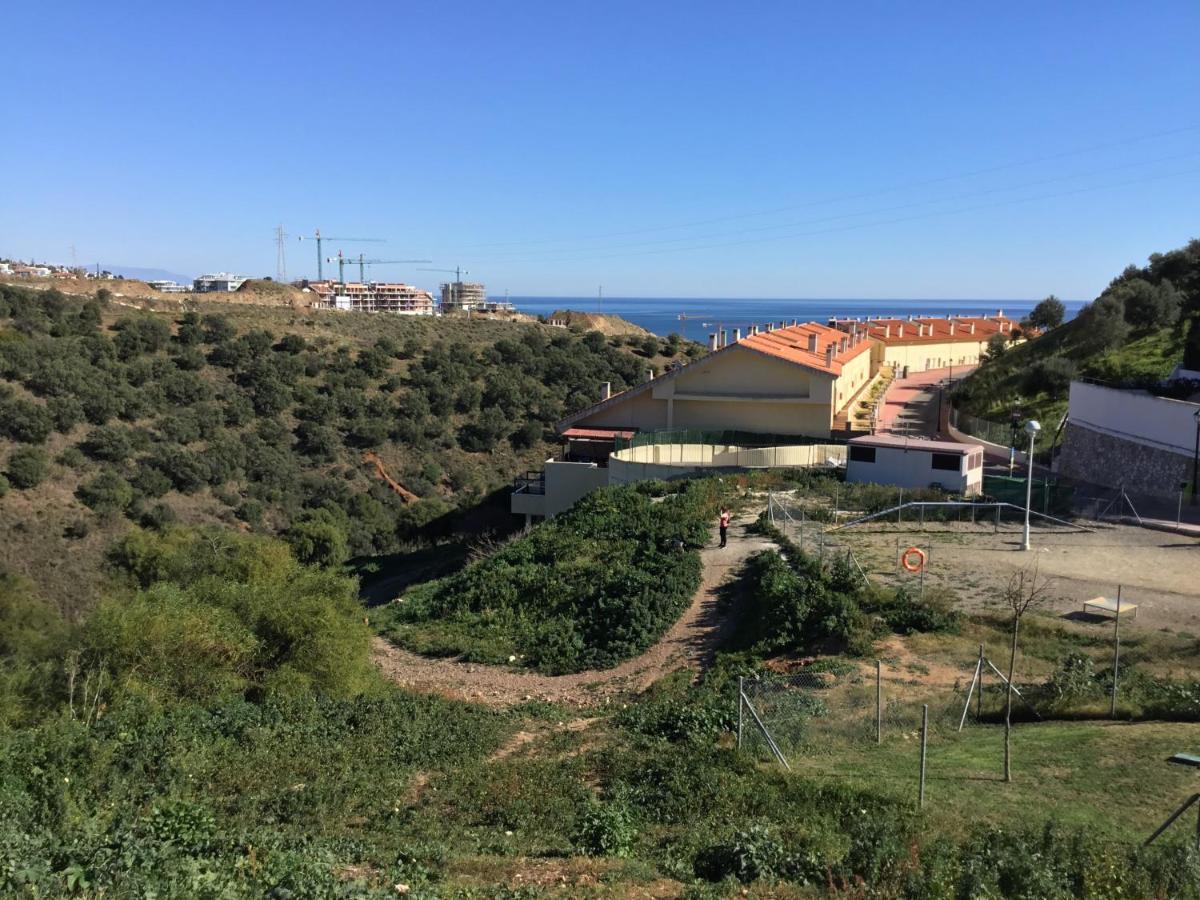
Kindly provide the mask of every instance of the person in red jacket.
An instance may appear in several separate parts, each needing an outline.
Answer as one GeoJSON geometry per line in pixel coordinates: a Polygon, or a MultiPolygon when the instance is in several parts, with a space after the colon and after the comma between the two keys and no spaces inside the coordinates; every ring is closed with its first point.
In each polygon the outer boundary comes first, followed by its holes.
{"type": "Polygon", "coordinates": [[[731,516],[728,508],[723,506],[720,511],[719,520],[720,548],[725,548],[727,544],[727,532],[731,516]]]}

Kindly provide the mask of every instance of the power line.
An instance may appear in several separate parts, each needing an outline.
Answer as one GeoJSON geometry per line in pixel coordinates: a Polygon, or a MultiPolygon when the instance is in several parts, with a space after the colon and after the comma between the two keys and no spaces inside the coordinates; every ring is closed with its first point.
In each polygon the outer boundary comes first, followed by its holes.
{"type": "MultiPolygon", "coordinates": [[[[1186,170],[1108,184],[1092,186],[1023,198],[1016,198],[989,204],[970,206],[952,210],[944,210],[874,222],[858,223],[841,227],[821,229],[778,236],[717,243],[610,254],[605,254],[556,259],[557,262],[571,262],[655,255],[679,252],[690,252],[781,241],[790,239],[870,228],[991,209],[1135,185],[1200,173],[1200,168],[1186,170]]],[[[515,261],[510,259],[499,262],[510,262],[515,261]]]]}
{"type": "Polygon", "coordinates": [[[711,234],[662,239],[594,248],[564,248],[560,250],[547,250],[532,257],[524,255],[502,257],[510,261],[557,258],[546,254],[571,254],[626,249],[636,249],[647,246],[671,244],[804,227],[816,224],[892,212],[940,203],[946,203],[1035,187],[1184,159],[1194,158],[1200,154],[1198,150],[1190,152],[1060,176],[1012,185],[990,188],[943,197],[798,221],[756,226],[711,234]]]}
{"type": "Polygon", "coordinates": [[[1129,145],[1200,130],[1200,124],[1196,124],[1107,143],[1049,154],[959,173],[893,186],[872,191],[808,201],[765,210],[753,211],[679,223],[567,238],[552,238],[470,244],[463,248],[493,248],[589,241],[688,228],[777,214],[816,206],[870,198],[896,192],[979,176],[1129,145]]]}

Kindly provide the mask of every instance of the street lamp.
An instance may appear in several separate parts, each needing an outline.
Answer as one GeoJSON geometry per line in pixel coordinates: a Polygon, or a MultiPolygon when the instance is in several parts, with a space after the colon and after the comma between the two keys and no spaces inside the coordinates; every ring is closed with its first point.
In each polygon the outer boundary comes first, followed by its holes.
{"type": "Polygon", "coordinates": [[[1194,416],[1196,421],[1196,437],[1193,464],[1192,483],[1191,505],[1197,504],[1197,493],[1200,486],[1200,456],[1200,409],[1197,410],[1194,416]]]}
{"type": "Polygon", "coordinates": [[[1031,549],[1030,538],[1030,514],[1032,495],[1032,487],[1034,456],[1034,443],[1037,435],[1042,428],[1036,420],[1029,420],[1024,427],[1024,431],[1029,435],[1027,491],[1022,550],[1027,551],[1031,549]]]}

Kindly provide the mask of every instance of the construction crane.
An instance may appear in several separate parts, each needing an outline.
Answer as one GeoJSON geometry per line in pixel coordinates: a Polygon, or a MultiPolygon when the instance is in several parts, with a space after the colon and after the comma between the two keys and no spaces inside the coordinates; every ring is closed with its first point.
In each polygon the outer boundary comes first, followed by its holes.
{"type": "MultiPolygon", "coordinates": [[[[363,243],[367,242],[378,243],[386,242],[386,239],[362,238],[333,238],[322,235],[319,229],[316,229],[313,236],[310,240],[315,240],[318,266],[318,281],[323,281],[322,256],[321,246],[323,241],[339,241],[347,243],[363,243]]],[[[300,241],[306,240],[305,236],[299,236],[300,241]]]]}
{"type": "Polygon", "coordinates": [[[361,253],[357,260],[345,257],[342,251],[339,251],[337,257],[329,258],[325,261],[338,263],[339,283],[344,285],[344,265],[349,264],[358,264],[360,268],[360,282],[365,284],[365,266],[372,264],[397,264],[430,262],[430,260],[391,260],[365,259],[361,253]]]}
{"type": "Polygon", "coordinates": [[[447,273],[451,273],[455,274],[455,282],[461,282],[461,275],[470,274],[468,271],[459,267],[453,269],[431,268],[423,268],[418,271],[423,271],[447,273]]]}
{"type": "Polygon", "coordinates": [[[365,274],[366,267],[373,265],[390,265],[395,264],[428,263],[433,261],[425,259],[386,260],[378,259],[365,259],[363,254],[360,253],[357,261],[350,259],[346,261],[352,263],[357,262],[360,269],[360,282],[366,283],[365,274]]]}

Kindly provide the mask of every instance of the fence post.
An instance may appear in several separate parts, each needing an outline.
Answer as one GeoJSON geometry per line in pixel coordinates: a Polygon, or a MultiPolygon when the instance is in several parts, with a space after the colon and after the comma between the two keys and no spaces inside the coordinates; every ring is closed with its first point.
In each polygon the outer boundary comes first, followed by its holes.
{"type": "Polygon", "coordinates": [[[876,740],[877,744],[881,744],[882,726],[882,698],[881,675],[881,660],[876,659],[876,726],[876,740]]]}
{"type": "Polygon", "coordinates": [[[979,678],[977,702],[977,721],[982,721],[982,712],[985,670],[983,664],[985,659],[984,650],[984,646],[981,642],[979,646],[979,678]]]}
{"type": "Polygon", "coordinates": [[[738,705],[737,728],[737,748],[740,753],[742,748],[743,736],[743,725],[744,697],[743,690],[744,680],[744,676],[738,676],[738,705]]]}
{"type": "Polygon", "coordinates": [[[922,502],[919,506],[919,530],[924,530],[925,507],[922,502]]]}
{"type": "Polygon", "coordinates": [[[928,723],[928,704],[923,704],[920,749],[919,801],[919,807],[923,809],[925,798],[926,762],[926,754],[928,723]]]}
{"type": "Polygon", "coordinates": [[[902,486],[899,490],[899,496],[897,510],[897,523],[900,524],[902,520],[903,496],[903,489],[902,486]]]}
{"type": "Polygon", "coordinates": [[[1118,585],[1116,614],[1114,624],[1114,646],[1113,669],[1113,680],[1110,711],[1110,718],[1115,718],[1118,689],[1119,655],[1119,627],[1121,608],[1122,585],[1118,585]]]}
{"type": "Polygon", "coordinates": [[[994,531],[994,534],[998,533],[1000,522],[1001,505],[998,502],[995,507],[996,511],[994,531]]]}

